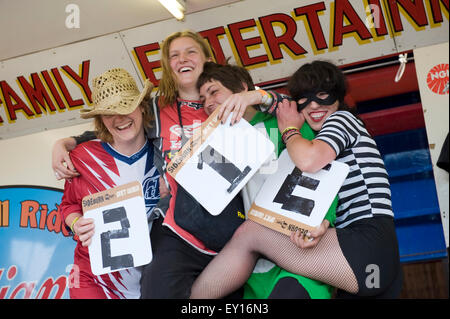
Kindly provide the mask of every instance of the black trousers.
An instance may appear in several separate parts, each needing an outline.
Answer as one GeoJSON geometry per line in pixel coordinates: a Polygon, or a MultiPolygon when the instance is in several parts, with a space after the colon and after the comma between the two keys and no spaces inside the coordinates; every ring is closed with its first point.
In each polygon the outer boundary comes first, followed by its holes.
{"type": "MultiPolygon", "coordinates": [[[[153,253],[153,258],[150,264],[144,266],[141,279],[141,299],[187,299],[190,295],[192,284],[201,272],[208,264],[214,256],[209,255],[202,253],[187,243],[167,227],[161,225],[164,218],[159,218],[153,222],[152,230],[150,234],[151,238],[153,253]]],[[[227,298],[242,298],[242,291],[238,291],[227,298]]]]}

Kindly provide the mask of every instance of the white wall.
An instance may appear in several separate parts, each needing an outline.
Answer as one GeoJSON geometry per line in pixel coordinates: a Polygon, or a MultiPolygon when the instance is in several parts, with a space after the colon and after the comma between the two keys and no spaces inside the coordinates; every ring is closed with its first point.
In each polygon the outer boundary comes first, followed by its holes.
{"type": "Polygon", "coordinates": [[[51,155],[53,144],[57,139],[80,134],[86,130],[92,130],[93,126],[91,121],[87,120],[85,124],[78,125],[65,128],[51,130],[33,134],[5,140],[0,140],[0,148],[1,152],[0,163],[0,186],[19,185],[30,185],[54,187],[64,189],[64,181],[57,181],[51,167],[51,155]]]}

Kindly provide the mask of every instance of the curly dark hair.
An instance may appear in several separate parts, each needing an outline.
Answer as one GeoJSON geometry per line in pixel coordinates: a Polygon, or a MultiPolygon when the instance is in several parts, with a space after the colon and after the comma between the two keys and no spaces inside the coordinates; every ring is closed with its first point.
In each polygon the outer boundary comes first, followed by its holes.
{"type": "Polygon", "coordinates": [[[303,93],[310,93],[327,92],[333,94],[338,99],[340,106],[344,106],[344,99],[347,92],[347,82],[344,74],[337,66],[329,62],[317,60],[303,65],[294,73],[287,84],[287,88],[292,98],[296,101],[303,97],[303,93]]]}

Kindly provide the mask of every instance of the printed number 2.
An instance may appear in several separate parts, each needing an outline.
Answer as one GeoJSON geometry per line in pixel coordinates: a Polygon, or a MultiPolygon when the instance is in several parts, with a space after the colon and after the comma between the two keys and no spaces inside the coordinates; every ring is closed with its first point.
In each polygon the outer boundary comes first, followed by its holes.
{"type": "MultiPolygon", "coordinates": [[[[292,195],[292,194],[296,186],[301,186],[309,189],[315,191],[319,185],[320,181],[303,175],[302,170],[301,172],[296,166],[293,171],[286,178],[280,189],[275,197],[273,201],[277,203],[282,204],[282,209],[292,211],[309,217],[315,205],[315,201],[307,198],[292,195]]],[[[331,165],[327,165],[323,169],[330,171],[331,165]]]]}
{"type": "Polygon", "coordinates": [[[116,256],[111,256],[111,239],[129,238],[129,232],[130,224],[126,214],[126,211],[124,207],[119,207],[117,208],[111,209],[103,211],[103,220],[105,224],[120,221],[121,229],[115,230],[110,230],[106,232],[101,233],[101,245],[103,266],[104,268],[109,267],[113,270],[121,268],[126,268],[134,266],[134,261],[132,255],[128,254],[116,256]]]}

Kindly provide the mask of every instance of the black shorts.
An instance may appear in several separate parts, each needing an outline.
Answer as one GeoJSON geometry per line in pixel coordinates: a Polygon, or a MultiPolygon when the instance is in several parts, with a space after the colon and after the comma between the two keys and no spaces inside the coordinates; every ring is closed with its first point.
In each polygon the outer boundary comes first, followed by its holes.
{"type": "Polygon", "coordinates": [[[394,220],[391,216],[376,215],[375,217],[362,219],[354,222],[344,228],[340,228],[336,229],[338,241],[343,253],[354,273],[358,282],[359,290],[356,295],[351,295],[343,291],[337,291],[337,297],[345,298],[360,297],[385,298],[396,298],[400,295],[402,284],[402,273],[399,255],[398,243],[394,224],[394,220]]]}

